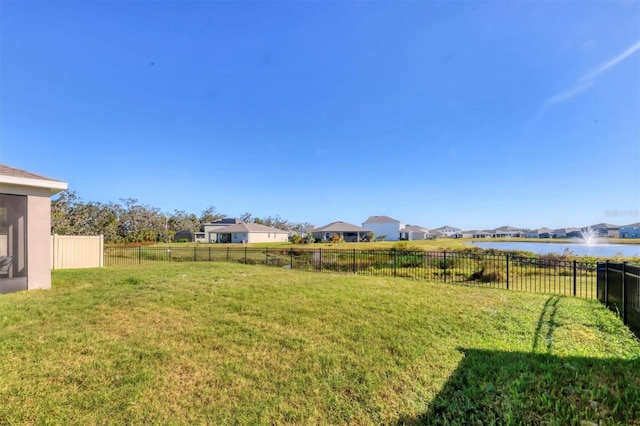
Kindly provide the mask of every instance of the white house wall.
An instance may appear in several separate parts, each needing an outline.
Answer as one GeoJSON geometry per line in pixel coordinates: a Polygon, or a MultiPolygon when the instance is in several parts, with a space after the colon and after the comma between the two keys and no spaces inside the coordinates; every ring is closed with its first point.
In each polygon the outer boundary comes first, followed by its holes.
{"type": "Polygon", "coordinates": [[[423,232],[420,232],[412,231],[410,232],[409,233],[409,239],[412,240],[425,240],[427,237],[427,233],[423,232]]]}
{"type": "Polygon", "coordinates": [[[368,223],[363,223],[363,227],[370,230],[374,232],[376,238],[382,235],[386,235],[385,241],[395,241],[399,240],[400,236],[400,229],[405,227],[402,223],[395,222],[393,223],[368,223]]]}
{"type": "Polygon", "coordinates": [[[250,242],[247,233],[239,232],[235,232],[231,234],[231,242],[234,243],[246,243],[250,242]]]}

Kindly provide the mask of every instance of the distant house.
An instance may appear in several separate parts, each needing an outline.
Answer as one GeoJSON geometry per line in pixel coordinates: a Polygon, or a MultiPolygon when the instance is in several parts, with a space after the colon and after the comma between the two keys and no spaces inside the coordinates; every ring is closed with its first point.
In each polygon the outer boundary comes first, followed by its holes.
{"type": "Polygon", "coordinates": [[[302,235],[306,235],[308,233],[312,233],[316,228],[316,226],[314,225],[306,225],[301,227],[300,232],[302,235]]]}
{"type": "Polygon", "coordinates": [[[451,238],[458,238],[462,237],[461,229],[449,226],[444,226],[442,227],[433,229],[433,231],[440,233],[446,237],[451,238]]]}
{"type": "Polygon", "coordinates": [[[193,241],[193,235],[191,231],[187,230],[182,230],[176,232],[173,238],[173,241],[178,242],[185,241],[189,242],[193,241]]]}
{"type": "Polygon", "coordinates": [[[521,237],[524,233],[524,229],[507,226],[503,226],[491,231],[493,238],[517,238],[521,237]]]}
{"type": "Polygon", "coordinates": [[[431,236],[428,229],[419,226],[411,225],[407,225],[400,230],[400,239],[412,241],[413,240],[424,240],[432,238],[436,238],[431,236]]]}
{"type": "Polygon", "coordinates": [[[331,241],[333,235],[341,236],[345,242],[351,242],[370,241],[372,230],[361,227],[341,221],[336,221],[322,227],[316,228],[312,231],[315,239],[322,241],[331,241]]]}
{"type": "Polygon", "coordinates": [[[566,228],[559,228],[551,231],[547,231],[548,235],[539,237],[542,238],[583,238],[583,233],[581,228],[570,227],[566,228]]]}
{"type": "Polygon", "coordinates": [[[217,243],[253,243],[276,242],[287,242],[289,237],[289,232],[287,231],[254,223],[240,223],[233,224],[217,229],[215,233],[217,243]]]}
{"type": "Polygon", "coordinates": [[[566,238],[567,234],[566,228],[557,228],[559,229],[554,229],[552,232],[552,237],[555,238],[566,238]]]}
{"type": "Polygon", "coordinates": [[[539,235],[539,238],[553,238],[554,236],[554,230],[548,228],[543,228],[544,230],[543,232],[542,229],[539,235]]]}
{"type": "Polygon", "coordinates": [[[442,238],[446,236],[442,233],[438,231],[434,230],[429,230],[428,237],[428,239],[431,239],[442,238]]]}
{"type": "Polygon", "coordinates": [[[553,236],[553,230],[549,228],[545,227],[544,227],[534,230],[529,230],[524,233],[525,238],[552,238],[553,236]]]}
{"type": "Polygon", "coordinates": [[[582,232],[581,228],[570,227],[570,228],[565,228],[566,238],[583,238],[584,236],[583,232],[582,232]]]}
{"type": "Polygon", "coordinates": [[[480,230],[470,230],[466,231],[461,231],[460,234],[462,238],[472,238],[476,239],[481,238],[491,238],[493,234],[492,235],[492,231],[480,230]]]}
{"type": "Polygon", "coordinates": [[[384,241],[396,241],[402,239],[401,234],[401,230],[406,226],[401,221],[385,216],[370,216],[361,226],[374,232],[376,237],[385,236],[384,241]]]}
{"type": "Polygon", "coordinates": [[[619,228],[619,232],[620,238],[640,238],[640,222],[639,222],[631,224],[622,226],[619,228]]]}
{"type": "Polygon", "coordinates": [[[201,231],[194,234],[194,241],[208,243],[217,242],[218,238],[218,231],[232,225],[243,223],[239,219],[235,218],[224,218],[215,221],[203,224],[203,227],[201,231]]]}
{"type": "Polygon", "coordinates": [[[581,229],[586,233],[590,232],[592,236],[604,238],[619,238],[620,232],[619,234],[620,226],[612,224],[600,223],[586,227],[581,229]]]}

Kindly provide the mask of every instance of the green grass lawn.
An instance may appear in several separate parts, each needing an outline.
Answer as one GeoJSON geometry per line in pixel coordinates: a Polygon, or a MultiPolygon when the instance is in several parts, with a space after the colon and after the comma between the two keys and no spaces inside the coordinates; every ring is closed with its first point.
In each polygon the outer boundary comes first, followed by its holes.
{"type": "Polygon", "coordinates": [[[578,424],[582,421],[609,424],[640,424],[640,344],[611,312],[590,300],[397,279],[310,273],[273,268],[221,263],[170,263],[127,267],[54,271],[54,289],[0,296],[0,424],[193,424],[284,424],[578,424]]]}

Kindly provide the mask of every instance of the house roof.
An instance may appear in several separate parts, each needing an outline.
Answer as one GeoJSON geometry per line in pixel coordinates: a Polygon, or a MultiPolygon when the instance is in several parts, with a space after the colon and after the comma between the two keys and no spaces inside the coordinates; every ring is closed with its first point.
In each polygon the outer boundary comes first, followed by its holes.
{"type": "Polygon", "coordinates": [[[428,234],[429,230],[427,229],[419,226],[411,225],[406,225],[405,227],[400,230],[400,232],[427,232],[428,234]]]}
{"type": "Polygon", "coordinates": [[[486,235],[494,233],[492,232],[494,231],[480,230],[467,230],[469,231],[464,231],[461,233],[466,234],[482,235],[484,234],[486,235]]]}
{"type": "Polygon", "coordinates": [[[495,231],[514,232],[518,232],[523,231],[519,228],[517,228],[510,226],[502,226],[497,228],[496,227],[495,231]]]}
{"type": "Polygon", "coordinates": [[[5,165],[0,164],[0,183],[11,184],[15,185],[50,189],[52,195],[68,188],[67,183],[59,180],[54,179],[5,165]]]}
{"type": "Polygon", "coordinates": [[[622,227],[627,228],[636,228],[640,227],[640,222],[630,224],[621,226],[622,229],[622,227]]]}
{"type": "Polygon", "coordinates": [[[597,229],[603,229],[603,228],[615,230],[615,229],[619,229],[619,226],[614,224],[602,223],[597,223],[599,224],[592,225],[586,228],[597,229]]]}
{"type": "Polygon", "coordinates": [[[370,216],[364,223],[364,224],[369,223],[401,223],[401,222],[395,219],[391,218],[387,216],[370,216]]]}
{"type": "Polygon", "coordinates": [[[434,229],[434,231],[438,231],[442,232],[449,231],[460,231],[460,229],[458,228],[453,227],[449,226],[445,226],[438,228],[434,229]]]}
{"type": "Polygon", "coordinates": [[[336,221],[322,227],[317,228],[313,230],[314,233],[321,232],[372,232],[369,230],[355,225],[340,221],[336,221]]]}
{"type": "Polygon", "coordinates": [[[549,228],[545,227],[543,227],[541,228],[532,230],[528,230],[524,232],[527,234],[535,234],[533,233],[540,235],[538,234],[553,232],[553,230],[549,228]]]}
{"type": "Polygon", "coordinates": [[[226,225],[239,224],[243,222],[239,219],[235,218],[221,218],[223,219],[219,219],[212,222],[204,223],[204,225],[226,225]]]}
{"type": "Polygon", "coordinates": [[[281,233],[288,234],[288,231],[283,230],[259,224],[253,223],[237,223],[239,224],[230,225],[222,229],[217,231],[219,234],[236,233],[242,233],[246,232],[255,233],[281,233]]]}

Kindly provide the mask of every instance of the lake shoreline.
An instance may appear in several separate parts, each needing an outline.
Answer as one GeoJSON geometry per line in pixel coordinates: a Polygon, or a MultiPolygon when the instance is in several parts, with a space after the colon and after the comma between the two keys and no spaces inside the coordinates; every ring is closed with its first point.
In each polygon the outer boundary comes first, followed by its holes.
{"type": "Polygon", "coordinates": [[[572,241],[568,240],[551,242],[535,241],[496,241],[495,239],[491,241],[470,241],[468,245],[483,249],[508,250],[529,252],[537,255],[554,254],[562,254],[567,253],[574,256],[586,257],[593,257],[605,259],[609,258],[640,258],[640,244],[621,244],[612,242],[587,244],[576,240],[572,241]]]}

